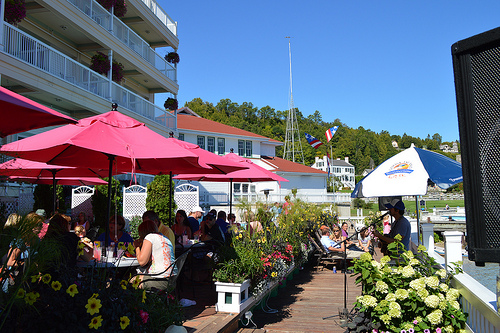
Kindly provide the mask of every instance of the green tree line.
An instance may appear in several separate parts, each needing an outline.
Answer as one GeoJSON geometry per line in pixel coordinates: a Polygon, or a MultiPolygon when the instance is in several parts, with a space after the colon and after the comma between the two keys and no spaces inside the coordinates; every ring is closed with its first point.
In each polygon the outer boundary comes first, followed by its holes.
{"type": "MultiPolygon", "coordinates": [[[[296,108],[296,114],[301,136],[305,165],[313,165],[316,156],[321,157],[332,150],[332,159],[349,157],[349,162],[355,166],[356,174],[360,174],[372,164],[376,166],[396,154],[402,149],[409,148],[412,142],[417,147],[436,151],[454,159],[456,154],[444,153],[439,150],[439,145],[445,143],[451,146],[452,142],[442,142],[442,137],[437,133],[432,135],[428,134],[425,139],[410,136],[406,134],[401,135],[392,135],[386,130],[376,133],[361,126],[353,129],[336,118],[333,122],[324,122],[320,111],[316,110],[313,114],[305,116],[296,108]],[[304,136],[304,131],[324,142],[317,150],[310,146],[304,136]],[[330,142],[326,144],[325,133],[327,129],[337,125],[340,126],[330,142]],[[392,141],[397,141],[398,149],[393,147],[392,141]]],[[[266,106],[259,108],[248,102],[244,102],[240,105],[228,99],[222,99],[215,105],[200,98],[196,98],[184,104],[202,117],[264,136],[284,142],[286,131],[286,119],[288,110],[282,111],[266,106]]],[[[283,157],[282,146],[276,149],[276,156],[283,157]]]]}

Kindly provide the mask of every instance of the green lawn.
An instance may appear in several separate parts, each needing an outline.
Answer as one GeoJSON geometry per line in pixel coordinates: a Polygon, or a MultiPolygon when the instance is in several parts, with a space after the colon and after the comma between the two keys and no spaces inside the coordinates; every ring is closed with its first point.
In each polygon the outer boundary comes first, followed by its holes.
{"type": "MultiPolygon", "coordinates": [[[[444,208],[447,204],[451,207],[458,207],[456,206],[464,207],[464,200],[427,200],[426,203],[427,210],[432,211],[433,207],[440,208],[444,208]]],[[[411,212],[415,212],[415,200],[405,200],[404,203],[407,211],[411,212]]],[[[368,216],[370,211],[378,211],[378,203],[372,205],[372,209],[363,209],[363,216],[368,216]]],[[[356,216],[356,209],[351,209],[351,216],[356,216]]]]}

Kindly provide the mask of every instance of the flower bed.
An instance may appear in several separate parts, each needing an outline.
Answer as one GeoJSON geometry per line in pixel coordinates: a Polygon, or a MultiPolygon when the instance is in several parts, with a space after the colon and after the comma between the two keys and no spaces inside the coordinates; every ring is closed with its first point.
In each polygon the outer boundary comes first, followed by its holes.
{"type": "MultiPolygon", "coordinates": [[[[452,274],[448,273],[429,256],[423,246],[419,246],[419,251],[416,256],[411,251],[401,252],[402,245],[397,237],[397,242],[389,244],[388,249],[396,259],[393,266],[390,256],[383,256],[379,262],[375,261],[369,253],[364,253],[359,260],[355,260],[354,271],[357,276],[356,282],[362,284],[363,295],[358,297],[355,305],[358,311],[358,316],[351,322],[344,325],[351,331],[362,332],[406,332],[441,333],[464,332],[467,314],[463,313],[460,307],[458,290],[449,287],[452,274]]],[[[455,267],[455,273],[461,270],[455,267]]]]}

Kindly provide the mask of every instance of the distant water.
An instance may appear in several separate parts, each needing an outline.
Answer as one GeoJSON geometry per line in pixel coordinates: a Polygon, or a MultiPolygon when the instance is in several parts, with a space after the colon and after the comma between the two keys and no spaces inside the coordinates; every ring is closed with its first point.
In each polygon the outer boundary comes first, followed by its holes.
{"type": "Polygon", "coordinates": [[[463,259],[463,268],[464,272],[470,275],[480,283],[491,291],[496,294],[496,279],[499,273],[500,269],[498,263],[486,263],[484,267],[480,267],[476,266],[474,262],[468,260],[468,258],[464,256],[463,259]]]}

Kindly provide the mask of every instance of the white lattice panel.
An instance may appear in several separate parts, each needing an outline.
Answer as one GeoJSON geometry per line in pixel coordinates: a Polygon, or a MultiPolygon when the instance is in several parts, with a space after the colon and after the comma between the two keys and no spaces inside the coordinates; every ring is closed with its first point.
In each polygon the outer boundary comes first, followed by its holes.
{"type": "Polygon", "coordinates": [[[17,213],[18,211],[18,202],[17,198],[13,197],[0,197],[0,203],[4,205],[5,205],[7,215],[9,215],[13,213],[17,213]]]}
{"type": "Polygon", "coordinates": [[[72,214],[72,218],[75,220],[80,212],[85,212],[86,216],[89,221],[93,221],[93,216],[91,198],[95,191],[93,187],[85,186],[80,186],[72,190],[72,199],[71,204],[72,214]]]}
{"type": "Polygon", "coordinates": [[[146,210],[147,188],[139,185],[131,185],[133,186],[123,188],[123,215],[125,219],[129,220],[135,216],[141,216],[146,210]]]}
{"type": "Polygon", "coordinates": [[[179,210],[185,210],[188,215],[192,208],[199,205],[199,187],[189,184],[182,184],[175,187],[174,198],[175,202],[179,210]]]}
{"type": "Polygon", "coordinates": [[[24,191],[26,192],[22,192],[19,194],[18,203],[18,213],[22,215],[26,215],[27,214],[33,210],[34,202],[35,202],[33,194],[31,191],[24,191]]]}

